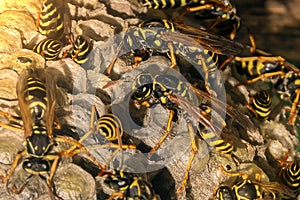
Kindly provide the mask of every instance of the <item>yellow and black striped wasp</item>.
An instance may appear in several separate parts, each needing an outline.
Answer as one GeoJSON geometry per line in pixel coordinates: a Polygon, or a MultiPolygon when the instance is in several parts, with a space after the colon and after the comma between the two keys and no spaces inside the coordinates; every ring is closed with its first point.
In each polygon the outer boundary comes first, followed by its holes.
{"type": "Polygon", "coordinates": [[[57,120],[56,120],[54,111],[56,107],[56,87],[55,78],[50,72],[52,68],[37,68],[33,67],[23,71],[20,75],[17,84],[17,94],[23,126],[20,125],[19,118],[13,116],[8,113],[1,111],[1,114],[5,116],[10,120],[18,123],[18,125],[12,124],[0,123],[1,126],[6,128],[24,131],[25,146],[25,150],[18,153],[15,157],[11,167],[6,176],[1,176],[2,182],[7,184],[10,178],[13,174],[21,159],[23,159],[23,169],[30,174],[19,190],[13,185],[13,191],[18,194],[22,192],[33,175],[37,175],[44,179],[46,178],[43,176],[49,173],[47,183],[50,194],[52,189],[52,182],[59,160],[63,156],[70,157],[80,152],[84,152],[90,159],[96,163],[101,170],[105,170],[101,163],[96,160],[80,142],[66,137],[53,134],[53,129],[55,128],[59,130],[60,126],[57,120]],[[65,151],[56,153],[50,153],[54,144],[58,142],[63,142],[71,144],[71,148],[65,151]]]}
{"type": "Polygon", "coordinates": [[[215,5],[216,5],[221,8],[226,9],[230,8],[231,4],[228,0],[210,0],[206,1],[194,0],[160,0],[156,1],[152,0],[139,0],[140,5],[146,7],[154,9],[161,9],[174,8],[188,6],[187,11],[190,12],[194,12],[205,9],[210,9],[215,5]]]}
{"type": "MultiPolygon", "coordinates": [[[[150,151],[149,154],[152,155],[160,146],[169,135],[171,128],[172,122],[177,120],[180,117],[184,118],[187,123],[187,126],[192,147],[192,152],[186,168],[185,174],[183,182],[176,192],[181,192],[184,188],[187,182],[191,165],[198,149],[195,140],[195,132],[192,120],[195,120],[201,125],[197,128],[201,137],[208,142],[209,145],[214,147],[218,151],[227,156],[233,158],[233,146],[227,142],[219,138],[219,134],[221,134],[223,128],[226,124],[222,117],[210,109],[202,109],[193,104],[193,97],[190,93],[194,90],[189,87],[187,83],[170,74],[158,75],[154,77],[148,73],[141,73],[135,80],[132,85],[133,92],[131,97],[135,102],[136,104],[144,106],[148,108],[157,104],[161,104],[165,109],[169,111],[169,116],[164,134],[156,144],[150,151]],[[208,112],[212,115],[209,117],[208,112]]],[[[241,120],[240,122],[249,121],[242,114],[238,116],[241,120]]],[[[224,103],[219,107],[223,107],[224,103]]],[[[244,126],[248,125],[246,122],[244,126]]]]}
{"type": "Polygon", "coordinates": [[[272,100],[270,94],[267,90],[263,90],[258,92],[253,96],[250,97],[249,102],[247,105],[248,109],[258,118],[262,119],[263,120],[267,120],[270,116],[271,112],[271,108],[272,100]]]}
{"type": "MultiPolygon", "coordinates": [[[[94,149],[105,148],[105,147],[109,148],[113,148],[117,150],[115,150],[107,161],[103,169],[105,169],[109,164],[109,163],[120,150],[122,154],[122,149],[135,149],[136,147],[135,145],[131,144],[123,144],[122,141],[123,130],[121,121],[120,120],[116,115],[110,114],[106,114],[99,117],[95,106],[92,106],[90,125],[90,130],[86,133],[80,138],[79,143],[82,143],[87,137],[96,132],[97,132],[107,140],[110,142],[102,145],[96,145],[87,147],[87,149],[93,150],[94,149]],[[95,124],[95,115],[97,116],[96,126],[95,124]],[[112,143],[116,141],[117,141],[118,144],[112,143]]],[[[71,151],[78,147],[74,145],[73,149],[71,148],[68,150],[71,151]]],[[[121,164],[119,165],[122,165],[122,157],[121,160],[121,164]]],[[[78,150],[81,151],[80,147],[78,150]]]]}
{"type": "Polygon", "coordinates": [[[54,0],[42,0],[42,9],[37,20],[37,24],[38,30],[41,34],[46,36],[48,38],[53,39],[60,40],[64,39],[65,34],[68,29],[69,24],[68,23],[69,10],[68,7],[67,2],[54,0]]]}
{"type": "Polygon", "coordinates": [[[259,80],[260,80],[271,77],[279,76],[280,78],[284,78],[284,77],[286,73],[286,68],[284,67],[285,59],[280,56],[258,56],[244,57],[240,57],[236,56],[234,59],[237,65],[237,70],[242,74],[244,74],[250,79],[246,81],[238,84],[235,86],[237,87],[241,85],[253,83],[259,80]]]}
{"type": "Polygon", "coordinates": [[[74,41],[71,39],[69,39],[70,42],[72,46],[72,48],[69,54],[73,61],[80,65],[84,64],[88,59],[88,57],[87,59],[89,53],[92,49],[92,43],[87,40],[84,36],[80,35],[78,35],[74,41]]]}
{"type": "MultiPolygon", "coordinates": [[[[148,73],[141,73],[136,79],[133,83],[132,87],[133,91],[132,98],[138,102],[136,103],[145,106],[150,107],[159,103],[166,109],[169,111],[169,118],[167,122],[166,129],[164,134],[157,143],[150,151],[149,154],[152,155],[160,146],[168,136],[170,133],[172,121],[176,120],[180,116],[186,120],[192,147],[191,155],[186,168],[184,179],[181,185],[176,192],[180,193],[184,189],[187,182],[190,168],[193,160],[197,152],[197,146],[195,140],[195,133],[194,128],[188,116],[187,112],[179,106],[171,101],[170,101],[169,97],[173,92],[173,90],[177,90],[178,93],[189,99],[188,87],[187,89],[186,84],[175,77],[171,75],[159,75],[155,77],[148,73]]],[[[201,117],[201,121],[205,126],[210,127],[210,122],[205,115],[198,115],[201,117]]]]}
{"type": "Polygon", "coordinates": [[[290,110],[290,115],[288,121],[290,125],[294,124],[298,115],[300,94],[299,85],[299,70],[295,69],[290,63],[286,62],[284,58],[280,56],[254,56],[252,57],[236,57],[235,60],[242,67],[238,67],[240,70],[240,72],[246,74],[250,79],[244,82],[237,84],[236,87],[247,84],[253,83],[259,80],[263,80],[267,78],[279,77],[274,86],[274,88],[278,90],[278,93],[286,93],[290,98],[291,103],[292,101],[292,106],[290,110]]]}
{"type": "Polygon", "coordinates": [[[297,118],[299,118],[300,106],[300,78],[299,74],[298,74],[293,71],[288,71],[290,72],[287,72],[284,78],[285,79],[280,80],[275,84],[275,88],[279,89],[278,93],[282,93],[281,98],[285,99],[284,98],[285,94],[286,95],[290,98],[289,99],[292,104],[291,108],[287,108],[285,109],[290,110],[289,119],[288,117],[288,122],[290,125],[294,125],[296,121],[297,118]]]}
{"type": "MultiPolygon", "coordinates": [[[[53,177],[58,158],[51,168],[49,161],[56,159],[48,154],[53,144],[52,140],[54,123],[54,111],[56,103],[55,94],[55,86],[52,77],[47,77],[47,73],[45,73],[44,69],[29,69],[21,72],[17,85],[17,95],[23,123],[25,143],[26,146],[24,151],[18,153],[14,160],[11,168],[7,175],[2,180],[5,184],[9,180],[18,164],[19,160],[23,157],[25,157],[23,164],[23,169],[31,174],[28,178],[27,181],[18,192],[15,188],[16,193],[21,192],[32,175],[37,174],[41,176],[49,171],[51,172],[48,181],[49,188],[51,185],[51,181],[53,177]]],[[[2,126],[9,128],[8,124],[3,124],[2,126]]],[[[13,128],[18,129],[18,127],[11,126],[13,128]]]]}
{"type": "MultiPolygon", "coordinates": [[[[283,185],[289,188],[294,194],[296,196],[300,194],[300,162],[287,161],[287,159],[289,155],[291,150],[288,150],[285,154],[283,158],[280,160],[279,161],[280,165],[280,169],[277,176],[278,178],[278,182],[279,182],[283,185]]],[[[287,199],[291,198],[288,196],[284,196],[283,194],[282,199],[287,199]]]]}
{"type": "Polygon", "coordinates": [[[238,31],[240,30],[241,26],[241,18],[237,15],[236,8],[232,7],[232,6],[225,10],[217,6],[214,6],[209,9],[205,9],[194,13],[193,15],[195,19],[199,20],[202,26],[204,26],[207,31],[211,33],[212,33],[226,37],[228,37],[232,40],[234,40],[238,31]]]}
{"type": "Polygon", "coordinates": [[[221,200],[233,200],[242,199],[246,200],[259,199],[270,199],[268,200],[277,199],[281,199],[279,195],[285,194],[294,197],[294,196],[289,189],[282,186],[277,182],[261,182],[261,175],[257,174],[256,175],[255,181],[248,179],[248,174],[243,172],[232,173],[227,171],[222,167],[220,167],[221,171],[226,175],[234,177],[242,177],[242,180],[238,180],[231,186],[225,185],[217,186],[214,190],[214,199],[221,200]]]}
{"type": "Polygon", "coordinates": [[[236,10],[228,0],[207,0],[209,1],[191,0],[180,1],[178,0],[161,0],[157,1],[149,0],[139,0],[140,5],[146,7],[154,9],[162,9],[182,7],[187,7],[185,12],[184,12],[174,20],[182,20],[181,17],[187,13],[194,13],[194,17],[202,22],[201,24],[205,27],[207,31],[215,33],[219,35],[228,35],[233,40],[235,37],[236,33],[239,29],[241,25],[241,19],[236,15],[236,10]]]}
{"type": "Polygon", "coordinates": [[[104,181],[106,185],[115,190],[119,191],[112,194],[107,200],[111,200],[117,198],[127,200],[143,199],[146,200],[157,200],[155,193],[152,188],[151,184],[144,180],[140,177],[134,176],[131,174],[122,170],[114,170],[104,181]]]}
{"type": "Polygon", "coordinates": [[[247,57],[243,57],[235,56],[234,60],[237,66],[238,72],[246,75],[248,80],[237,84],[236,87],[243,85],[250,84],[258,81],[277,77],[278,79],[275,80],[274,88],[276,89],[278,93],[283,94],[281,97],[284,100],[287,95],[292,104],[292,107],[287,109],[291,111],[290,113],[288,121],[290,125],[294,125],[297,118],[299,114],[299,101],[300,97],[299,82],[300,70],[281,56],[274,56],[269,53],[262,50],[256,48],[254,37],[250,35],[251,46],[247,46],[252,54],[258,54],[258,55],[247,57]]]}
{"type": "MultiPolygon", "coordinates": [[[[152,22],[147,22],[138,27],[129,29],[125,33],[124,38],[120,44],[125,52],[134,51],[144,49],[150,49],[162,53],[168,52],[172,62],[171,67],[175,67],[176,63],[175,53],[183,57],[194,66],[196,70],[201,73],[203,78],[206,82],[206,89],[212,93],[217,93],[218,87],[215,91],[210,87],[215,84],[217,88],[222,82],[220,75],[216,72],[218,68],[218,58],[217,54],[234,55],[240,52],[243,47],[241,44],[225,38],[211,34],[205,31],[191,27],[186,26],[179,24],[174,24],[165,20],[157,20],[152,22]],[[175,29],[179,30],[175,31],[175,29]]],[[[108,75],[111,72],[115,59],[111,63],[107,70],[108,75]]]]}
{"type": "Polygon", "coordinates": [[[64,45],[63,44],[63,43],[57,40],[51,39],[46,38],[34,46],[33,51],[39,54],[44,57],[46,61],[50,60],[54,60],[59,59],[59,56],[64,45]]]}

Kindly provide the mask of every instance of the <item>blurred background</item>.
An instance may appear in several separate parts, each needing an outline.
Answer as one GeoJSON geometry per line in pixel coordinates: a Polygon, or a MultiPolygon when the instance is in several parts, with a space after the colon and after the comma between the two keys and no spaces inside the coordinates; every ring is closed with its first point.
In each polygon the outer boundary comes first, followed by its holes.
{"type": "Polygon", "coordinates": [[[300,0],[291,0],[287,1],[283,0],[236,0],[235,3],[238,15],[242,18],[243,27],[240,33],[238,33],[237,40],[240,40],[246,43],[250,43],[247,37],[245,26],[249,27],[250,32],[254,35],[256,42],[258,48],[271,53],[274,55],[281,55],[299,67],[300,63],[300,58],[299,54],[300,50],[300,0]]]}

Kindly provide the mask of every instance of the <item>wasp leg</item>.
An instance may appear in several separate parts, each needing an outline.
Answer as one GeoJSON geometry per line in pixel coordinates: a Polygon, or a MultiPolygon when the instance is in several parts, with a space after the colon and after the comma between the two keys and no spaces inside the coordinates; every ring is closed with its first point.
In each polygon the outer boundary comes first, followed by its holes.
{"type": "Polygon", "coordinates": [[[176,57],[174,51],[174,47],[172,43],[169,43],[168,45],[171,62],[171,64],[170,68],[174,68],[177,64],[176,57]]]}
{"type": "Polygon", "coordinates": [[[12,114],[5,112],[1,110],[0,111],[0,115],[2,115],[8,118],[8,119],[13,121],[19,123],[21,122],[21,118],[17,116],[13,116],[12,114]]]}
{"type": "Polygon", "coordinates": [[[291,151],[291,149],[289,149],[284,155],[282,158],[283,159],[279,159],[277,160],[279,163],[281,167],[283,165],[288,162],[287,161],[289,155],[291,151]]]}
{"type": "Polygon", "coordinates": [[[222,19],[218,16],[216,20],[210,24],[210,25],[207,29],[207,31],[209,31],[213,29],[221,20],[222,19]]]}
{"type": "Polygon", "coordinates": [[[208,92],[215,97],[217,97],[217,93],[213,90],[210,88],[209,81],[209,69],[205,60],[203,59],[205,58],[198,58],[201,59],[202,67],[202,69],[205,75],[204,79],[205,83],[205,87],[207,91],[208,92]]]}
{"type": "Polygon", "coordinates": [[[290,115],[288,121],[290,125],[294,125],[295,122],[297,117],[297,108],[299,103],[300,97],[300,89],[296,89],[295,94],[294,101],[293,99],[292,106],[290,111],[290,115]]]}
{"type": "Polygon", "coordinates": [[[242,172],[232,173],[225,170],[223,166],[219,166],[219,170],[224,174],[228,176],[233,176],[231,177],[237,176],[241,176],[244,180],[248,179],[248,174],[244,172],[242,172]]]}
{"type": "Polygon", "coordinates": [[[62,54],[60,58],[61,59],[67,58],[69,56],[70,52],[71,51],[65,50],[62,54]]]}
{"type": "MultiPolygon", "coordinates": [[[[113,143],[109,143],[109,144],[104,145],[100,145],[102,146],[101,148],[105,147],[110,148],[116,148],[116,149],[109,158],[106,162],[105,166],[108,166],[111,161],[116,155],[119,151],[123,152],[123,149],[136,149],[136,146],[134,145],[117,145],[113,143]]],[[[120,166],[124,165],[123,164],[123,155],[122,153],[121,163],[120,161],[120,166]]],[[[98,148],[92,147],[94,148],[92,149],[100,149],[98,148]]],[[[86,147],[89,149],[91,148],[86,147]]]]}
{"type": "Polygon", "coordinates": [[[19,194],[24,190],[30,179],[33,175],[32,173],[29,177],[27,177],[25,182],[19,190],[17,189],[15,185],[14,185],[12,189],[15,194],[19,194]]]}
{"type": "Polygon", "coordinates": [[[230,63],[234,60],[234,56],[229,56],[226,60],[222,62],[218,68],[220,70],[224,70],[229,64],[230,63]]]}
{"type": "Polygon", "coordinates": [[[116,51],[115,55],[112,60],[110,64],[107,68],[106,71],[106,75],[109,76],[110,76],[111,73],[113,69],[114,65],[115,64],[120,52],[123,47],[123,40],[122,40],[119,45],[116,51]]]}
{"type": "Polygon", "coordinates": [[[132,67],[134,69],[136,69],[141,62],[142,62],[143,58],[139,56],[135,56],[134,59],[134,63],[132,67]]]}
{"type": "Polygon", "coordinates": [[[54,119],[54,128],[59,130],[60,128],[61,130],[61,125],[58,118],[55,116],[54,119]]]}
{"type": "MultiPolygon", "coordinates": [[[[249,103],[245,106],[256,116],[254,117],[258,118],[258,115],[256,111],[253,107],[253,105],[252,107],[249,103]]],[[[252,102],[254,98],[255,97],[250,97],[249,100],[249,102],[252,102]]]]}
{"type": "Polygon", "coordinates": [[[255,180],[259,182],[261,182],[262,178],[266,178],[264,174],[259,173],[255,173],[255,180]]]}
{"type": "Polygon", "coordinates": [[[214,7],[214,5],[212,4],[206,4],[202,6],[191,7],[186,9],[188,13],[189,12],[195,12],[207,9],[213,9],[214,7]]]}
{"type": "Polygon", "coordinates": [[[101,173],[106,170],[106,166],[102,166],[102,165],[88,150],[81,142],[61,136],[58,136],[52,139],[58,142],[63,142],[68,143],[74,145],[67,150],[59,153],[59,157],[64,157],[62,156],[71,157],[77,154],[82,152],[85,153],[92,162],[96,163],[97,167],[98,166],[100,170],[101,168],[101,173]]]}
{"type": "Polygon", "coordinates": [[[276,71],[278,72],[273,72],[262,74],[261,75],[257,77],[244,82],[239,83],[235,85],[235,87],[239,87],[239,86],[248,84],[256,82],[256,81],[270,77],[278,76],[283,77],[285,76],[285,72],[281,71],[276,71]]]}
{"type": "Polygon", "coordinates": [[[206,4],[202,6],[189,7],[179,14],[180,15],[176,17],[172,20],[177,23],[181,23],[182,25],[183,21],[183,16],[187,14],[188,13],[195,12],[207,9],[212,9],[214,8],[213,4],[206,4]]]}
{"type": "Polygon", "coordinates": [[[170,110],[169,116],[166,129],[165,133],[160,139],[158,143],[150,150],[149,154],[150,158],[154,152],[158,149],[165,139],[166,139],[170,132],[172,122],[174,115],[175,112],[172,110],[170,110]]]}
{"type": "Polygon", "coordinates": [[[4,128],[6,128],[12,130],[20,131],[24,131],[24,129],[19,127],[13,126],[14,125],[7,124],[0,122],[0,126],[4,128]]]}
{"type": "Polygon", "coordinates": [[[47,183],[50,189],[51,187],[52,189],[52,182],[55,172],[57,168],[58,163],[60,156],[58,155],[49,155],[45,156],[45,159],[50,160],[54,160],[51,166],[49,178],[48,177],[47,183]]]}
{"type": "Polygon", "coordinates": [[[234,26],[232,31],[229,36],[230,39],[233,40],[235,39],[237,33],[237,29],[238,29],[236,24],[232,25],[234,26]]]}
{"type": "Polygon", "coordinates": [[[116,199],[116,197],[119,199],[124,199],[124,194],[121,192],[116,192],[111,195],[110,196],[107,200],[112,200],[116,199]]]}
{"type": "MultiPolygon", "coordinates": [[[[122,146],[123,148],[122,140],[121,135],[122,137],[123,132],[120,133],[120,130],[122,130],[122,127],[118,128],[120,129],[117,129],[117,137],[119,148],[120,149],[116,149],[115,152],[114,151],[110,159],[111,161],[120,150],[121,152],[121,159],[120,166],[124,165],[123,164],[123,150],[122,146]]],[[[121,127],[121,123],[119,124],[121,127]]]]}
{"type": "MultiPolygon", "coordinates": [[[[95,132],[95,124],[94,119],[96,111],[96,108],[93,104],[91,112],[90,127],[89,131],[82,136],[79,140],[79,141],[73,144],[73,146],[66,151],[64,152],[67,154],[73,151],[77,148],[79,147],[79,148],[83,146],[81,143],[90,135],[95,132]],[[80,144],[79,146],[76,144],[80,144]]],[[[69,141],[67,142],[71,143],[74,141],[69,141]]],[[[63,142],[65,141],[63,138],[63,142]]]]}
{"type": "Polygon", "coordinates": [[[191,143],[191,155],[188,162],[185,172],[184,178],[182,184],[181,182],[181,186],[177,189],[176,193],[178,194],[182,192],[187,184],[187,183],[189,176],[189,172],[193,161],[196,154],[197,154],[198,150],[195,139],[195,133],[192,124],[188,122],[187,124],[189,131],[191,143]]]}
{"type": "Polygon", "coordinates": [[[262,62],[272,62],[272,61],[274,62],[279,61],[281,66],[282,65],[285,63],[285,59],[283,57],[279,56],[256,56],[242,57],[236,56],[235,59],[237,61],[257,61],[255,60],[262,62]]]}
{"type": "Polygon", "coordinates": [[[249,29],[247,28],[249,36],[249,38],[251,45],[250,51],[252,54],[256,52],[256,47],[257,49],[256,44],[256,43],[253,35],[251,34],[249,29]]]}
{"type": "MultiPolygon", "coordinates": [[[[21,120],[22,122],[21,118],[20,118],[16,116],[14,116],[9,113],[5,112],[1,110],[0,111],[0,115],[2,115],[9,119],[10,120],[17,123],[17,124],[21,124],[21,120]]],[[[0,122],[0,126],[4,128],[5,128],[18,131],[24,131],[24,129],[20,127],[12,125],[13,124],[8,124],[0,122]]]]}
{"type": "Polygon", "coordinates": [[[14,171],[17,166],[20,159],[21,158],[27,153],[26,149],[25,151],[23,151],[17,154],[16,157],[15,157],[11,167],[8,173],[5,177],[1,176],[0,177],[1,178],[3,183],[6,184],[9,179],[12,175],[14,171]]]}

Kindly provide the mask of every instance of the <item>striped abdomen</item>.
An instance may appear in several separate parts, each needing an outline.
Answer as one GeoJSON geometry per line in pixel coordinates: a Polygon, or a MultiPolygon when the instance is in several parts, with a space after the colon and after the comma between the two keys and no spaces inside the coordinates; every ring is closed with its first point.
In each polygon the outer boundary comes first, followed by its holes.
{"type": "Polygon", "coordinates": [[[62,15],[59,11],[57,7],[49,0],[44,0],[42,9],[38,22],[38,30],[41,34],[53,39],[61,39],[64,35],[64,24],[62,15]]]}
{"type": "Polygon", "coordinates": [[[211,51],[207,50],[203,48],[198,48],[200,47],[186,45],[182,43],[177,43],[173,46],[175,46],[176,52],[177,53],[181,55],[186,57],[189,62],[190,60],[193,64],[201,66],[201,69],[205,72],[213,72],[217,69],[218,65],[218,55],[215,53],[211,51]]]}
{"type": "Polygon", "coordinates": [[[47,104],[46,89],[44,83],[39,80],[39,79],[32,77],[28,77],[27,80],[27,87],[25,91],[26,96],[25,98],[28,102],[31,114],[35,121],[39,121],[43,119],[45,115],[46,111],[47,104]]]}
{"type": "Polygon", "coordinates": [[[280,178],[280,182],[284,185],[291,189],[296,195],[300,193],[300,163],[293,162],[292,164],[291,164],[287,167],[282,169],[280,178]]]}
{"type": "Polygon", "coordinates": [[[51,39],[45,39],[40,42],[34,47],[33,51],[41,55],[46,59],[44,60],[54,60],[58,59],[60,53],[63,47],[63,45],[60,41],[51,39]]]}
{"type": "Polygon", "coordinates": [[[87,57],[91,49],[90,43],[82,36],[79,35],[76,39],[76,40],[73,45],[73,48],[71,52],[71,56],[74,61],[78,64],[80,65],[86,62],[88,59],[87,57]]]}
{"type": "Polygon", "coordinates": [[[118,135],[121,137],[123,133],[121,122],[117,116],[111,114],[107,114],[100,117],[97,122],[97,126],[96,128],[98,132],[108,140],[111,141],[117,140],[118,139],[118,135]]]}
{"type": "Polygon", "coordinates": [[[269,61],[263,62],[257,59],[257,57],[235,57],[235,60],[237,64],[238,70],[241,74],[246,74],[246,76],[250,78],[254,78],[262,74],[270,73],[271,72],[280,71],[282,66],[281,67],[280,61],[269,61]]]}
{"type": "Polygon", "coordinates": [[[265,120],[269,118],[271,111],[271,107],[272,101],[270,95],[267,91],[260,91],[253,97],[250,103],[250,106],[252,106],[256,113],[258,117],[265,120]]]}
{"type": "Polygon", "coordinates": [[[200,0],[139,0],[139,3],[143,6],[154,9],[159,9],[166,8],[164,9],[171,8],[182,7],[192,3],[194,2],[195,3],[199,1],[200,0]]]}
{"type": "Polygon", "coordinates": [[[209,146],[214,147],[216,151],[217,151],[225,155],[230,157],[232,152],[234,149],[234,147],[229,143],[220,138],[217,137],[216,134],[207,128],[203,128],[205,129],[200,131],[200,135],[204,141],[205,140],[209,145],[209,146]]]}

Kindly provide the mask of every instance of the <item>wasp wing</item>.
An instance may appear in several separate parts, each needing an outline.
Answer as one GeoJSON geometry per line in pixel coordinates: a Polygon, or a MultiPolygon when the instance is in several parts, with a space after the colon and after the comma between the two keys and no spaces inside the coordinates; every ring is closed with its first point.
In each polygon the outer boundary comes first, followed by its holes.
{"type": "Polygon", "coordinates": [[[214,109],[215,109],[217,113],[225,113],[228,115],[236,122],[244,128],[252,132],[256,129],[252,121],[247,116],[242,113],[237,109],[227,104],[210,94],[195,87],[192,87],[193,91],[199,96],[207,101],[212,101],[213,103],[214,109]]]}
{"type": "Polygon", "coordinates": [[[238,54],[239,53],[243,50],[244,46],[241,44],[235,41],[226,38],[221,36],[215,35],[203,30],[188,26],[181,24],[175,24],[175,27],[181,32],[163,32],[161,33],[161,37],[163,40],[170,41],[183,44],[189,46],[208,50],[214,52],[218,54],[227,55],[229,56],[238,54]]]}
{"type": "Polygon", "coordinates": [[[46,93],[48,101],[47,100],[46,119],[46,124],[47,132],[49,136],[52,136],[53,132],[54,121],[56,104],[56,80],[53,76],[53,73],[50,73],[50,70],[48,70],[52,68],[47,68],[45,72],[45,81],[46,93]]]}
{"type": "Polygon", "coordinates": [[[30,136],[32,132],[32,122],[33,124],[32,117],[30,111],[29,103],[26,99],[26,96],[28,96],[28,88],[27,79],[29,75],[29,72],[26,70],[24,70],[19,76],[16,89],[20,111],[22,119],[25,132],[24,131],[25,138],[30,136]]]}
{"type": "Polygon", "coordinates": [[[171,94],[170,96],[169,94],[169,99],[174,103],[181,107],[182,107],[182,109],[186,111],[189,115],[195,119],[204,126],[207,127],[213,131],[216,135],[220,136],[221,133],[224,125],[223,122],[224,121],[212,121],[212,119],[208,117],[208,114],[204,111],[202,110],[198,107],[194,105],[183,97],[179,95],[175,94],[171,94]]]}

